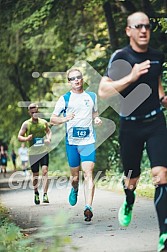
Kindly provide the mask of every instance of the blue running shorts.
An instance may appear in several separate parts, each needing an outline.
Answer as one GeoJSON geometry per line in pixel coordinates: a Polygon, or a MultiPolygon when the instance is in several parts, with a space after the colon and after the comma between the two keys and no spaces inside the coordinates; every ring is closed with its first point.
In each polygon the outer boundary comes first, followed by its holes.
{"type": "Polygon", "coordinates": [[[94,162],[96,161],[96,157],[95,144],[93,143],[94,144],[82,145],[72,145],[66,144],[66,150],[68,162],[70,167],[72,168],[80,166],[81,161],[82,162],[89,161],[94,162]]]}

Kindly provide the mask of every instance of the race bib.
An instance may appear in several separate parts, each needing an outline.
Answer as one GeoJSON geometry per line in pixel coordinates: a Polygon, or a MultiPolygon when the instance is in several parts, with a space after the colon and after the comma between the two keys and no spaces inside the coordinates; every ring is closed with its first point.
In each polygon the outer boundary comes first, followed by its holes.
{"type": "Polygon", "coordinates": [[[43,146],[44,144],[44,139],[42,138],[34,138],[33,141],[34,146],[39,147],[39,146],[43,146]]]}
{"type": "Polygon", "coordinates": [[[73,127],[73,137],[76,138],[84,138],[89,137],[90,132],[89,127],[73,127]]]}

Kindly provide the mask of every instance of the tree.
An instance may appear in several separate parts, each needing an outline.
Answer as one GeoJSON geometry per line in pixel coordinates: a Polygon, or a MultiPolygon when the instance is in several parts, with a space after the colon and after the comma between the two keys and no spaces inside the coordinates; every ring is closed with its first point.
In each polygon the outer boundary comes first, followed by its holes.
{"type": "MultiPolygon", "coordinates": [[[[0,107],[1,113],[0,117],[1,123],[0,138],[8,142],[13,134],[17,134],[19,126],[27,117],[27,110],[18,106],[18,101],[37,101],[54,100],[53,87],[55,82],[57,86],[57,90],[61,90],[63,84],[66,80],[62,77],[58,76],[55,78],[43,78],[43,72],[66,72],[76,61],[81,59],[87,61],[103,76],[110,56],[115,49],[123,47],[127,42],[126,36],[121,36],[126,26],[126,16],[134,11],[140,10],[149,14],[153,23],[152,43],[155,47],[159,48],[167,54],[166,32],[167,28],[167,22],[165,15],[167,10],[166,1],[152,0],[133,1],[129,0],[120,1],[112,0],[66,0],[62,1],[58,0],[36,0],[32,1],[20,0],[0,0],[0,31],[1,35],[0,48],[1,55],[0,62],[0,92],[1,100],[0,107]]],[[[102,160],[109,160],[112,153],[105,150],[112,149],[115,156],[119,156],[117,145],[117,134],[113,135],[112,140],[106,141],[101,149],[101,154],[107,157],[102,160]]],[[[113,118],[114,112],[108,109],[103,115],[108,118],[113,118]]],[[[107,167],[111,163],[107,161],[107,167]]]]}

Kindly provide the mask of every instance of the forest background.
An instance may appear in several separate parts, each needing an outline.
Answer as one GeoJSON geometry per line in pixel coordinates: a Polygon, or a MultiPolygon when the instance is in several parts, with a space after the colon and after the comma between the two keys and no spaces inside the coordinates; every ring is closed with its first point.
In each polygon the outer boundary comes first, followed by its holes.
{"type": "MultiPolygon", "coordinates": [[[[135,11],[143,11],[149,15],[153,27],[150,45],[164,52],[167,60],[167,4],[165,0],[138,0],[134,1],[126,0],[63,0],[65,1],[57,0],[0,0],[0,32],[1,36],[0,45],[0,121],[0,144],[4,144],[10,153],[12,149],[18,150],[20,144],[17,140],[17,135],[20,127],[23,121],[29,118],[26,107],[23,102],[38,102],[41,107],[40,110],[49,122],[49,115],[53,110],[54,104],[61,95],[66,92],[68,88],[65,74],[58,74],[49,76],[46,72],[55,73],[64,73],[80,60],[85,61],[102,76],[105,72],[110,57],[113,52],[127,44],[128,40],[125,34],[126,20],[127,16],[135,11]]],[[[118,134],[118,130],[119,118],[117,113],[109,106],[100,116],[114,121],[116,128],[115,132],[100,145],[97,150],[97,160],[95,169],[110,174],[122,172],[119,153],[118,134]]],[[[60,170],[60,172],[68,172],[68,166],[66,161],[64,139],[50,152],[50,171],[60,170]]],[[[167,92],[167,63],[164,63],[163,84],[167,92]]],[[[144,153],[142,164],[142,169],[149,167],[149,163],[144,153]]],[[[86,73],[84,73],[84,78],[87,79],[86,73]]]]}

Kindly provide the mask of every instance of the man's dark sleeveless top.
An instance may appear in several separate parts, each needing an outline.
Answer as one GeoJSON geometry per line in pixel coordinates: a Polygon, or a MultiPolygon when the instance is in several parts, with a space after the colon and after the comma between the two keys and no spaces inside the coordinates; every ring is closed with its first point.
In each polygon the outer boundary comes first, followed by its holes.
{"type": "MultiPolygon", "coordinates": [[[[147,51],[143,53],[139,53],[133,50],[130,45],[129,45],[121,49],[116,51],[112,56],[109,62],[108,68],[107,71],[105,75],[109,76],[112,80],[117,80],[125,76],[129,73],[130,73],[131,69],[129,67],[129,71],[123,69],[122,65],[117,61],[117,63],[114,61],[118,60],[121,60],[129,62],[129,66],[133,67],[135,63],[141,63],[146,60],[150,60],[152,63],[150,68],[148,72],[140,77],[136,82],[132,83],[125,89],[121,92],[122,97],[126,97],[134,88],[143,83],[148,85],[151,89],[152,91],[149,97],[136,109],[131,114],[131,116],[141,116],[149,113],[154,110],[159,108],[160,106],[158,90],[158,80],[162,73],[162,65],[164,61],[164,55],[160,52],[154,49],[149,47],[147,51]],[[114,62],[116,63],[114,67],[113,66],[113,62],[114,62]],[[123,72],[123,76],[121,75],[123,72]]],[[[127,64],[126,62],[123,63],[127,64]]]]}

